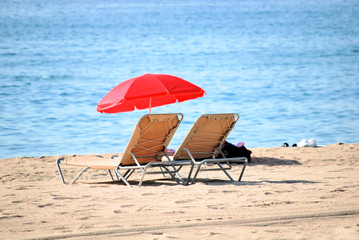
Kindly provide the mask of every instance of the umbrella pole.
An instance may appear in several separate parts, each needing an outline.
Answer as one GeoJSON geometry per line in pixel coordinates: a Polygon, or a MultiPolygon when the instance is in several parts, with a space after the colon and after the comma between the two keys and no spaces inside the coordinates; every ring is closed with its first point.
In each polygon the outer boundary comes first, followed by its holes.
{"type": "Polygon", "coordinates": [[[153,98],[150,98],[149,105],[149,114],[151,114],[151,99],[153,98]]]}

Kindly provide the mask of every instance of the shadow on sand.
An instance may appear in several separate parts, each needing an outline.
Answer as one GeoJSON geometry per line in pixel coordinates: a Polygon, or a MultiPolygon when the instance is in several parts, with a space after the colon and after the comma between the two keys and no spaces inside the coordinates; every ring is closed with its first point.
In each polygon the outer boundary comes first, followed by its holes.
{"type": "MultiPolygon", "coordinates": [[[[246,185],[261,185],[265,183],[276,184],[314,184],[319,182],[308,181],[304,180],[289,180],[291,179],[280,181],[272,181],[268,180],[254,181],[247,181],[246,182],[244,178],[241,182],[231,182],[227,180],[219,179],[214,179],[202,178],[198,177],[196,181],[197,183],[209,185],[239,185],[237,186],[246,185]]],[[[262,165],[273,166],[296,165],[303,165],[299,161],[287,159],[282,159],[266,157],[253,157],[251,162],[247,166],[257,166],[262,165]]],[[[162,185],[173,186],[178,184],[169,178],[160,178],[158,179],[144,180],[141,187],[152,186],[164,186],[162,185]]],[[[105,181],[101,182],[92,182],[92,184],[107,184],[126,185],[121,181],[105,181]]],[[[129,180],[129,183],[133,186],[137,186],[138,181],[134,180],[129,180]]],[[[244,176],[245,179],[245,173],[244,176]]]]}
{"type": "Polygon", "coordinates": [[[231,182],[227,180],[219,179],[206,179],[198,178],[196,182],[197,184],[200,183],[207,185],[235,185],[239,186],[258,185],[262,185],[266,183],[275,184],[316,184],[321,182],[310,181],[304,180],[292,180],[272,181],[268,180],[252,181],[247,181],[243,180],[240,182],[231,182]]]}
{"type": "Polygon", "coordinates": [[[299,161],[287,159],[283,159],[264,157],[253,157],[251,162],[249,164],[250,166],[263,165],[273,166],[282,165],[303,165],[299,161]]]}

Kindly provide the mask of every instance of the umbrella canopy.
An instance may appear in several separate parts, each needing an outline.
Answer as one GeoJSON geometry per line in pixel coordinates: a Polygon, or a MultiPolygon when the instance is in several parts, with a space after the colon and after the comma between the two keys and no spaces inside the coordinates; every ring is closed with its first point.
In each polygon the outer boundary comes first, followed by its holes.
{"type": "Polygon", "coordinates": [[[138,109],[145,109],[149,108],[149,112],[151,112],[151,108],[197,98],[205,95],[206,93],[203,89],[185,80],[175,76],[163,74],[144,74],[144,75],[126,80],[115,87],[97,104],[97,111],[103,113],[115,113],[131,111],[138,109]]]}

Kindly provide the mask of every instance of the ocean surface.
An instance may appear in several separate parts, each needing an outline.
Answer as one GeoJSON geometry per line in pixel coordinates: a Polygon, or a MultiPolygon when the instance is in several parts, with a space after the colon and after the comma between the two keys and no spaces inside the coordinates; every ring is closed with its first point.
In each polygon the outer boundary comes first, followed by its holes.
{"type": "Polygon", "coordinates": [[[127,79],[147,73],[161,73],[175,75],[202,87],[207,93],[206,97],[152,109],[152,113],[182,112],[185,117],[169,147],[176,148],[199,115],[207,113],[236,112],[242,116],[227,140],[232,143],[245,142],[248,148],[261,147],[280,147],[285,141],[291,145],[303,139],[313,138],[322,146],[339,142],[358,143],[359,139],[359,0],[278,0],[274,1],[264,0],[170,0],[166,1],[146,0],[52,0],[1,0],[0,17],[0,159],[18,156],[33,156],[122,152],[126,146],[137,121],[147,110],[115,114],[101,114],[96,111],[96,105],[114,86],[127,79]]]}

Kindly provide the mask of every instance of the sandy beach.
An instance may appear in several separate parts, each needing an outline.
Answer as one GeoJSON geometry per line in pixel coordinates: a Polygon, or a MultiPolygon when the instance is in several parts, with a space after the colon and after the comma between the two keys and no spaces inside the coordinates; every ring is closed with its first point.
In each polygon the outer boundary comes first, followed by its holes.
{"type": "MultiPolygon", "coordinates": [[[[56,166],[56,159],[60,156],[30,157],[0,159],[1,167],[0,174],[1,184],[0,233],[1,239],[359,239],[359,144],[336,144],[315,148],[252,148],[252,161],[248,166],[240,183],[230,183],[221,172],[202,172],[196,184],[188,186],[182,186],[158,174],[146,175],[143,186],[129,188],[121,182],[114,182],[105,171],[90,170],[73,185],[62,184],[56,166]]],[[[66,177],[74,176],[81,169],[66,167],[66,177]]],[[[236,165],[230,174],[235,177],[239,174],[241,167],[236,165]]],[[[130,184],[137,184],[138,178],[134,175],[130,184]]]]}

